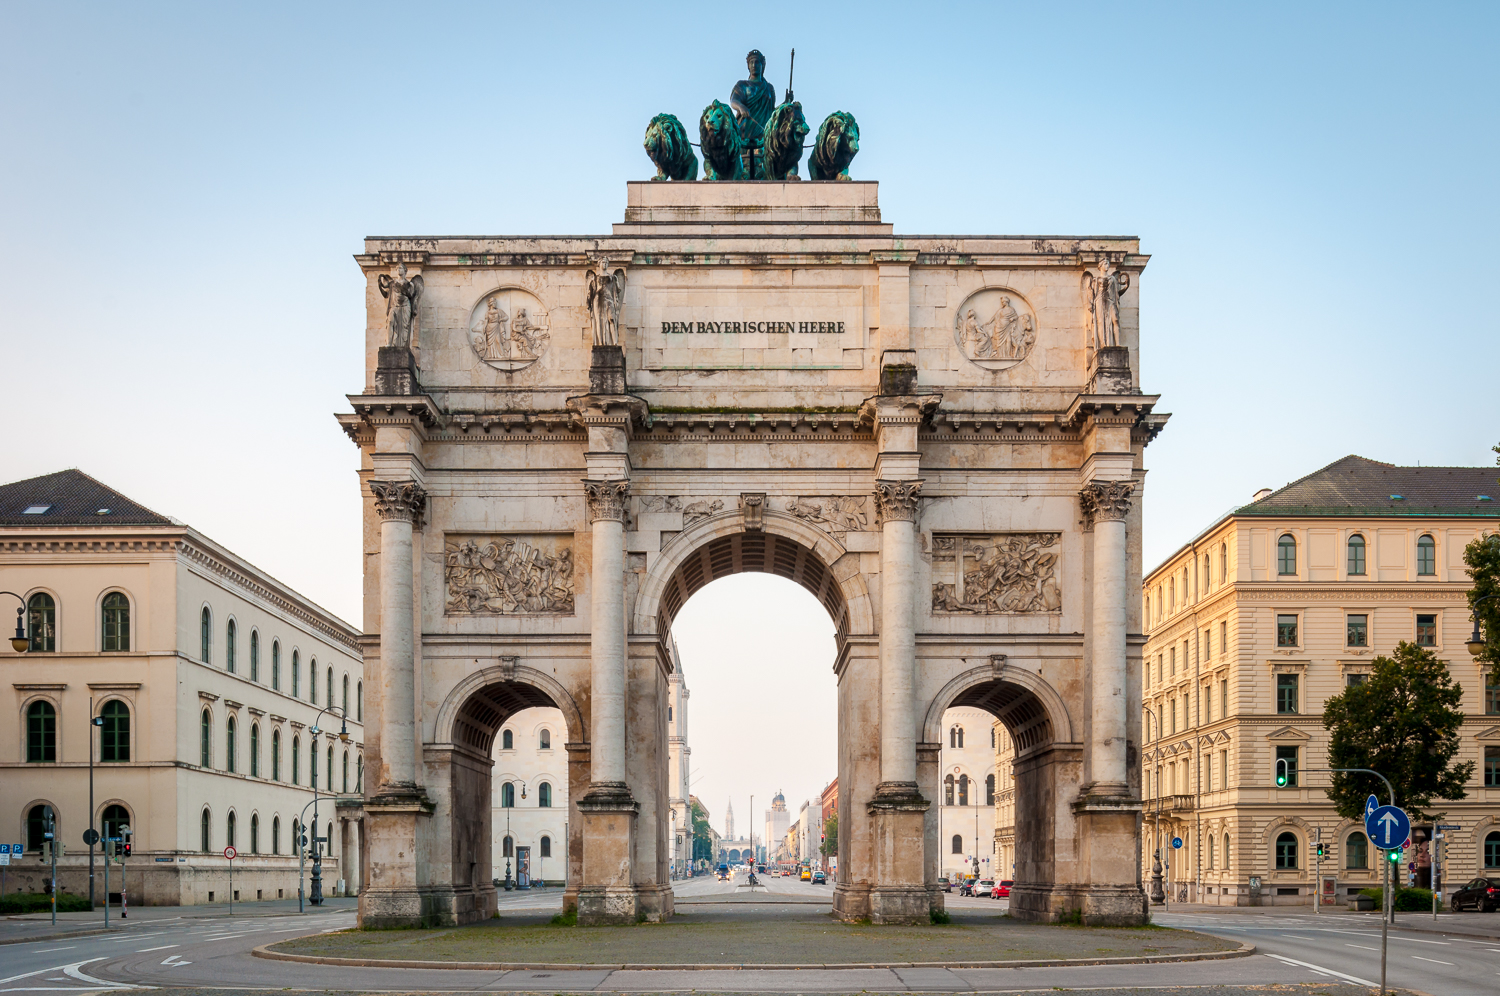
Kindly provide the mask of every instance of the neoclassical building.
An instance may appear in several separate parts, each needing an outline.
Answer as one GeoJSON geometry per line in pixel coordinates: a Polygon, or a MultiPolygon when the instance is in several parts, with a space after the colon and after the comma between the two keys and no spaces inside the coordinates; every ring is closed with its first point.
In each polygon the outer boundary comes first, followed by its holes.
{"type": "MultiPolygon", "coordinates": [[[[237,848],[232,887],[240,901],[296,897],[298,885],[297,829],[305,822],[330,841],[323,865],[324,893],[359,890],[364,692],[358,631],[192,528],[152,511],[75,469],[0,486],[0,588],[24,600],[28,650],[21,654],[0,643],[0,668],[13,699],[0,716],[0,819],[29,852],[7,869],[7,888],[43,892],[47,878],[41,859],[44,808],[51,806],[67,853],[59,864],[59,886],[86,895],[90,861],[81,835],[90,827],[110,833],[127,824],[133,831],[133,852],[123,871],[130,903],[170,905],[225,901],[230,884],[225,846],[237,848]],[[89,788],[89,754],[95,762],[92,807],[89,788]]],[[[96,898],[103,895],[103,857],[95,850],[96,898]]],[[[120,869],[111,867],[110,892],[120,892],[120,869]]]]}
{"type": "Polygon", "coordinates": [[[942,845],[941,874],[953,881],[972,873],[977,862],[980,877],[988,877],[998,865],[995,859],[996,776],[997,738],[1004,730],[989,712],[975,708],[954,708],[946,711],[943,717],[944,737],[940,763],[941,793],[938,803],[939,839],[942,845]]]}
{"type": "Polygon", "coordinates": [[[566,878],[566,862],[563,850],[568,814],[566,742],[568,733],[561,710],[549,707],[530,707],[511,714],[496,738],[492,788],[494,841],[491,859],[495,877],[504,881],[508,868],[512,884],[527,888],[538,882],[559,883],[566,878]]]}
{"type": "MultiPolygon", "coordinates": [[[[1145,733],[1141,758],[1147,845],[1143,850],[1144,875],[1151,875],[1154,850],[1177,836],[1186,844],[1171,860],[1172,897],[1225,905],[1308,904],[1316,887],[1330,903],[1378,883],[1379,858],[1359,825],[1337,816],[1322,790],[1330,775],[1304,770],[1285,788],[1275,787],[1276,762],[1284,759],[1295,769],[1326,767],[1328,735],[1321,724],[1322,703],[1368,674],[1374,656],[1390,653],[1403,639],[1434,650],[1464,691],[1461,760],[1476,762],[1465,800],[1437,804],[1461,830],[1447,832],[1447,887],[1478,875],[1500,875],[1500,680],[1471,659],[1464,646],[1471,628],[1463,550],[1471,540],[1500,526],[1500,491],[1494,467],[1402,467],[1350,455],[1276,491],[1263,491],[1192,538],[1145,578],[1142,608],[1150,631],[1141,681],[1145,733]],[[1329,852],[1319,866],[1314,849],[1320,840],[1329,852]]],[[[1416,826],[1414,843],[1430,839],[1432,826],[1416,826]]]]}
{"type": "Polygon", "coordinates": [[[671,877],[676,878],[690,877],[692,870],[692,818],[688,800],[691,794],[691,749],[688,740],[689,704],[691,694],[686,684],[680,652],[674,640],[670,648],[673,666],[670,674],[667,712],[670,780],[669,799],[671,818],[671,877]]]}

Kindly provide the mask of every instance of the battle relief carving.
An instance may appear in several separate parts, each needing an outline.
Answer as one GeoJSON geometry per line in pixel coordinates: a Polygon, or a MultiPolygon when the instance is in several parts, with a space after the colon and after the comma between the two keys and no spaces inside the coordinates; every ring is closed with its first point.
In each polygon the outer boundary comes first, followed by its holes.
{"type": "Polygon", "coordinates": [[[798,518],[826,529],[840,539],[849,531],[862,531],[868,528],[869,518],[865,504],[866,496],[833,496],[814,498],[793,498],[786,502],[785,511],[798,518]]]}
{"type": "Polygon", "coordinates": [[[933,584],[932,611],[940,613],[996,614],[1009,613],[1061,612],[1061,593],[1057,580],[1059,532],[980,535],[934,535],[932,560],[933,584]]]}
{"type": "Polygon", "coordinates": [[[515,371],[535,363],[549,346],[548,314],[534,294],[519,288],[501,288],[489,293],[478,301],[471,313],[469,324],[470,343],[477,356],[490,366],[500,370],[515,371]]]}
{"type": "Polygon", "coordinates": [[[957,311],[955,318],[955,339],[967,358],[977,365],[989,370],[1003,370],[1016,365],[1027,357],[1035,342],[1037,325],[1035,315],[1029,304],[1017,293],[1007,289],[991,288],[977,292],[966,299],[957,311]]]}
{"type": "Polygon", "coordinates": [[[449,535],[445,537],[445,576],[447,613],[452,614],[571,614],[574,610],[574,582],[573,539],[571,534],[482,535],[449,535]]]}

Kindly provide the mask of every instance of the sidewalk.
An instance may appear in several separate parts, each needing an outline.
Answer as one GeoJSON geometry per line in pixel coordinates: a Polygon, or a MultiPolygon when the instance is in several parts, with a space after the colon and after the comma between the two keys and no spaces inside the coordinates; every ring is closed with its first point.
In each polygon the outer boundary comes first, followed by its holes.
{"type": "MultiPolygon", "coordinates": [[[[58,913],[55,926],[50,912],[22,914],[0,917],[0,945],[58,938],[87,936],[106,932],[103,906],[93,911],[58,913]]],[[[129,906],[127,919],[121,919],[119,906],[110,906],[108,931],[126,930],[133,926],[175,919],[194,920],[230,917],[229,903],[215,903],[190,906],[129,906]]],[[[293,899],[234,903],[233,917],[298,916],[297,901],[293,899]]],[[[321,907],[306,906],[307,913],[353,910],[358,904],[355,897],[326,898],[321,907]]]]}

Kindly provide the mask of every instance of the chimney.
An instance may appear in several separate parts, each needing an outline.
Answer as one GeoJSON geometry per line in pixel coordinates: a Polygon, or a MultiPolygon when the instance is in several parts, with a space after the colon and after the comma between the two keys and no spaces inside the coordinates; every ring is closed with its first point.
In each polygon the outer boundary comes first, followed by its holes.
{"type": "Polygon", "coordinates": [[[1262,488],[1254,494],[1252,501],[1257,502],[1270,496],[1274,492],[1269,488],[1262,488]]]}

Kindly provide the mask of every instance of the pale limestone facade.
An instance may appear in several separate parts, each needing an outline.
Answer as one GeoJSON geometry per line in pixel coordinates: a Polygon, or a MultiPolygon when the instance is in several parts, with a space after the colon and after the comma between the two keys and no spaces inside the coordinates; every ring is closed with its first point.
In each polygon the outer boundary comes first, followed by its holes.
{"type": "Polygon", "coordinates": [[[954,708],[946,711],[943,717],[943,743],[940,762],[940,793],[937,801],[942,856],[939,873],[953,882],[973,873],[976,857],[981,878],[988,877],[997,866],[995,858],[996,776],[996,741],[1002,727],[988,711],[974,708],[954,708]]]}
{"type": "MultiPolygon", "coordinates": [[[[124,868],[129,904],[171,905],[224,901],[230,888],[226,845],[237,848],[232,887],[242,901],[296,897],[299,871],[292,824],[311,817],[310,728],[319,725],[317,832],[334,839],[323,864],[324,894],[359,890],[359,868],[363,677],[357,630],[190,527],[148,511],[75,470],[0,487],[0,588],[26,598],[32,648],[22,655],[0,643],[0,670],[12,701],[0,715],[0,810],[6,842],[38,846],[6,869],[7,890],[43,891],[47,876],[32,815],[52,805],[67,851],[59,866],[59,887],[86,896],[89,860],[81,834],[122,809],[134,833],[133,852],[124,868]],[[343,703],[349,705],[348,744],[337,740],[343,703]],[[89,813],[89,752],[94,754],[94,808],[89,813]],[[91,735],[91,715],[107,717],[110,725],[91,735]],[[318,717],[332,690],[336,712],[318,717]]],[[[95,895],[103,902],[103,856],[95,850],[95,895]]],[[[109,890],[120,892],[120,866],[113,866],[109,890]]]]}
{"type": "Polygon", "coordinates": [[[561,711],[550,707],[531,707],[515,713],[506,720],[495,740],[491,821],[494,831],[492,862],[494,877],[504,880],[509,865],[512,884],[528,886],[539,881],[554,883],[564,881],[566,870],[564,843],[569,809],[567,793],[567,728],[561,711]]]}
{"type": "Polygon", "coordinates": [[[671,877],[676,878],[690,877],[692,862],[692,820],[688,799],[691,794],[691,748],[688,737],[691,693],[687,686],[679,649],[674,640],[671,645],[672,668],[668,678],[668,724],[669,804],[671,815],[671,877]]]}
{"type": "MultiPolygon", "coordinates": [[[[1466,799],[1439,806],[1461,830],[1447,834],[1447,887],[1500,869],[1500,779],[1486,785],[1486,749],[1500,771],[1500,689],[1486,690],[1486,674],[1464,649],[1471,627],[1462,550],[1470,541],[1500,524],[1493,501],[1477,500],[1496,490],[1494,468],[1395,467],[1350,457],[1226,515],[1174,553],[1145,579],[1142,608],[1149,616],[1148,664],[1141,677],[1147,733],[1141,762],[1146,828],[1142,874],[1150,877],[1158,820],[1163,854],[1174,835],[1185,843],[1170,861],[1171,898],[1226,905],[1309,904],[1320,879],[1323,901],[1344,903],[1353,892],[1379,884],[1379,852],[1365,841],[1360,825],[1338,817],[1319,786],[1328,785],[1329,774],[1303,771],[1295,788],[1274,786],[1278,750],[1303,769],[1329,766],[1321,704],[1370,669],[1371,661],[1403,640],[1428,643],[1464,690],[1461,760],[1477,763],[1466,799]],[[1368,476],[1363,498],[1342,481],[1352,475],[1368,476]],[[1430,482],[1447,490],[1425,502],[1416,493],[1430,482]],[[1319,865],[1312,850],[1319,837],[1331,852],[1319,865]],[[1486,838],[1494,864],[1486,866],[1486,838]]],[[[1419,842],[1431,834],[1430,824],[1413,829],[1419,842]]]]}
{"type": "Polygon", "coordinates": [[[803,584],[831,613],[839,642],[839,915],[885,922],[922,919],[940,903],[938,799],[944,712],[953,705],[989,710],[1016,739],[1017,821],[1026,827],[1012,914],[1045,921],[1079,909],[1088,923],[1138,923],[1146,916],[1136,860],[1140,815],[1132,744],[1138,735],[1140,522],[1145,446],[1166,422],[1139,386],[1138,288],[1146,261],[1135,238],[897,236],[880,215],[876,183],[629,183],[624,222],[592,237],[370,238],[358,260],[368,280],[367,381],[340,422],[361,451],[366,534],[366,616],[377,726],[370,739],[371,887],[361,899],[365,924],[474,921],[491,911],[491,743],[509,708],[556,705],[569,727],[569,900],[587,923],[671,915],[670,635],[673,616],[702,584],[740,570],[769,570],[803,584]],[[418,288],[409,355],[403,346],[381,289],[418,288]]]}
{"type": "Polygon", "coordinates": [[[1016,858],[1018,850],[1016,838],[1016,782],[1014,768],[1016,757],[1015,744],[1002,724],[995,725],[995,751],[994,764],[997,785],[993,821],[994,826],[993,863],[999,879],[1014,879],[1016,871],[1016,858]]]}

